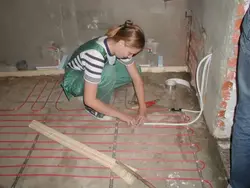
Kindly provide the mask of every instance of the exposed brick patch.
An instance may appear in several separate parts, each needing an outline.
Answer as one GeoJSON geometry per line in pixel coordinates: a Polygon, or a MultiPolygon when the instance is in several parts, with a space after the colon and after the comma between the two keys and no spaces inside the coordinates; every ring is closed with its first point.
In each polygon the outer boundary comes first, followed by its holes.
{"type": "Polygon", "coordinates": [[[196,71],[199,61],[203,56],[203,52],[202,50],[204,46],[204,41],[202,33],[200,33],[201,29],[202,28],[196,28],[200,26],[193,23],[191,31],[190,30],[191,35],[189,41],[190,39],[190,45],[188,51],[189,56],[187,60],[190,70],[192,78],[191,83],[194,87],[196,87],[194,83],[195,83],[196,75],[196,71]]]}
{"type": "Polygon", "coordinates": [[[228,70],[226,80],[235,80],[236,78],[236,71],[234,70],[228,70]]]}
{"type": "MultiPolygon", "coordinates": [[[[230,92],[233,86],[233,83],[232,82],[228,80],[229,81],[225,81],[222,87],[221,92],[221,97],[222,99],[219,106],[220,108],[217,114],[218,117],[224,117],[225,113],[225,110],[227,106],[227,102],[230,98],[230,92]]],[[[231,72],[230,73],[231,75],[231,72]]]]}
{"type": "Polygon", "coordinates": [[[225,110],[220,110],[217,114],[218,117],[220,118],[224,118],[225,116],[225,110]]]}
{"type": "Polygon", "coordinates": [[[233,57],[228,59],[228,64],[227,62],[228,67],[235,68],[236,68],[237,62],[237,57],[233,57]]]}
{"type": "Polygon", "coordinates": [[[240,36],[240,32],[239,31],[235,31],[232,37],[232,40],[233,44],[238,44],[240,36]]]}
{"type": "Polygon", "coordinates": [[[230,99],[230,91],[228,90],[222,90],[222,96],[221,96],[223,101],[224,99],[226,101],[230,99]]]}
{"type": "Polygon", "coordinates": [[[234,80],[235,82],[236,76],[237,59],[238,55],[238,45],[240,37],[240,29],[245,12],[243,3],[238,5],[234,24],[234,30],[232,36],[231,35],[232,47],[233,53],[231,57],[228,58],[227,65],[228,69],[224,78],[224,82],[221,88],[221,99],[217,113],[217,126],[222,127],[226,126],[225,125],[224,120],[225,119],[225,115],[228,105],[229,99],[230,101],[231,96],[230,96],[233,85],[234,80]]]}
{"type": "MultiPolygon", "coordinates": [[[[200,50],[203,45],[202,35],[201,34],[198,34],[193,31],[191,33],[191,46],[195,49],[200,50]],[[199,35],[199,37],[197,36],[199,35]]],[[[197,52],[198,54],[198,51],[197,52]]]]}
{"type": "Polygon", "coordinates": [[[198,63],[198,59],[195,51],[191,46],[190,49],[190,54],[193,59],[192,58],[192,62],[193,64],[193,60],[196,65],[198,63]]]}
{"type": "MultiPolygon", "coordinates": [[[[240,29],[245,11],[244,7],[244,3],[239,3],[235,10],[232,14],[236,16],[232,19],[231,31],[232,35],[229,42],[230,42],[228,46],[225,46],[230,53],[227,57],[226,67],[226,71],[224,75],[222,75],[224,78],[223,83],[221,87],[219,103],[217,107],[216,117],[215,122],[215,126],[221,127],[225,127],[226,120],[225,115],[229,107],[231,108],[231,95],[233,84],[236,78],[236,72],[238,52],[238,45],[240,37],[240,29]]],[[[204,56],[203,52],[204,40],[203,35],[201,31],[200,25],[195,22],[192,22],[193,26],[192,27],[192,32],[190,33],[191,37],[189,42],[190,45],[188,50],[189,56],[187,60],[192,76],[192,80],[196,79],[195,78],[195,73],[197,66],[199,60],[204,56]]],[[[226,132],[229,129],[225,129],[226,132]]]]}
{"type": "MultiPolygon", "coordinates": [[[[232,105],[233,99],[230,95],[231,92],[233,88],[233,84],[236,78],[236,72],[238,53],[238,44],[240,36],[240,29],[242,21],[242,19],[245,13],[244,2],[238,4],[236,12],[233,13],[235,16],[232,21],[234,21],[231,28],[233,29],[229,32],[233,33],[230,40],[233,43],[226,47],[233,52],[228,58],[227,65],[227,71],[224,76],[224,82],[221,88],[221,97],[219,105],[217,111],[217,116],[215,122],[215,126],[220,130],[226,134],[224,135],[230,135],[230,131],[228,134],[230,127],[225,128],[225,126],[233,126],[229,124],[231,123],[233,119],[233,115],[230,116],[232,117],[225,117],[225,113],[229,112],[226,110],[232,110],[232,105]]],[[[224,160],[224,164],[227,170],[228,176],[230,173],[230,154],[228,149],[226,153],[226,155],[222,155],[222,159],[224,160]]]]}
{"type": "Polygon", "coordinates": [[[243,4],[239,4],[237,8],[237,14],[235,15],[240,16],[244,16],[245,12],[244,5],[243,4]]]}
{"type": "Polygon", "coordinates": [[[235,20],[234,29],[237,31],[239,31],[241,24],[243,19],[241,18],[235,20]]]}
{"type": "Polygon", "coordinates": [[[226,81],[226,83],[225,81],[222,87],[222,90],[226,90],[226,91],[231,89],[233,85],[234,84],[230,81],[226,81]]]}
{"type": "Polygon", "coordinates": [[[227,102],[226,101],[222,101],[220,104],[220,108],[225,109],[226,109],[227,105],[227,102]]]}
{"type": "Polygon", "coordinates": [[[233,83],[231,81],[228,81],[224,82],[224,83],[222,87],[222,100],[225,101],[229,100],[230,98],[230,90],[232,89],[233,83]]]}
{"type": "Polygon", "coordinates": [[[220,120],[217,121],[217,126],[220,127],[224,127],[225,125],[224,121],[220,120]]]}

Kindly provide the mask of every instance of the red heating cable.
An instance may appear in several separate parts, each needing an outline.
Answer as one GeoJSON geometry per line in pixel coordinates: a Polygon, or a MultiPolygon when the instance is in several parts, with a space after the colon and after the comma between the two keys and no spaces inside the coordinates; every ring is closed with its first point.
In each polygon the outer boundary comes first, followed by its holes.
{"type": "MultiPolygon", "coordinates": [[[[58,176],[77,177],[100,178],[109,178],[111,177],[99,176],[82,176],[66,174],[0,174],[0,176],[58,176]]],[[[169,178],[151,177],[146,178],[152,180],[169,180],[192,181],[203,181],[211,187],[213,185],[207,180],[202,180],[198,178],[169,178]]],[[[42,94],[44,90],[43,89],[34,103],[31,108],[33,112],[42,110],[46,105],[58,81],[57,81],[48,96],[43,106],[39,109],[33,109],[34,105],[35,105],[42,94]]],[[[1,111],[13,111],[20,110],[22,106],[24,106],[35,89],[40,81],[40,79],[22,104],[12,109],[6,110],[0,110],[1,111]]],[[[100,122],[97,120],[57,120],[49,119],[44,122],[100,122]]],[[[184,143],[180,144],[173,144],[176,145],[181,145],[192,146],[196,148],[196,151],[183,151],[180,153],[192,153],[200,151],[200,147],[196,144],[190,143],[184,143]]],[[[202,164],[201,168],[195,169],[174,169],[181,171],[188,171],[203,170],[205,167],[205,163],[202,161],[193,161],[193,162],[202,164]]],[[[71,109],[69,110],[58,108],[58,102],[61,96],[63,91],[62,90],[56,101],[55,106],[58,111],[76,111],[85,109],[71,109]]],[[[45,151],[43,150],[54,151],[71,151],[63,149],[41,148],[34,148],[34,150],[38,150],[45,151]]],[[[23,114],[11,114],[14,116],[44,116],[44,114],[23,114]]],[[[24,119],[16,120],[8,120],[0,120],[0,122],[30,122],[30,120],[22,120],[24,119]]],[[[0,148],[0,150],[13,150],[17,149],[18,150],[30,150],[30,148],[0,148]]],[[[29,158],[60,158],[60,157],[50,156],[30,156],[29,158]]],[[[145,152],[145,151],[141,150],[116,150],[116,152],[134,152],[138,153],[138,151],[145,152]]],[[[27,158],[26,156],[0,156],[0,158],[27,158]]],[[[150,134],[144,133],[146,134],[134,134],[134,136],[141,135],[149,135],[154,136],[165,135],[161,133],[159,134],[150,134]]],[[[90,143],[88,144],[113,144],[113,142],[102,142],[90,143]]],[[[14,143],[17,141],[11,140],[2,140],[0,142],[5,143],[14,143]]],[[[10,127],[14,127],[18,128],[25,127],[27,126],[11,126],[5,125],[7,126],[2,125],[1,127],[9,128],[10,127]]],[[[39,166],[34,165],[33,167],[53,167],[53,165],[37,165],[39,166]]],[[[83,157],[68,157],[68,159],[88,159],[83,157]]],[[[68,116],[63,114],[51,114],[47,116],[68,116]]],[[[89,116],[84,114],[75,114],[74,117],[89,116]]],[[[190,136],[190,134],[171,134],[173,135],[186,136],[190,136]]],[[[191,120],[188,116],[184,117],[184,122],[191,120]]],[[[15,166],[9,165],[3,166],[0,168],[6,168],[10,167],[11,168],[15,166]]],[[[117,145],[128,145],[132,143],[117,143],[117,145]]],[[[127,133],[120,133],[117,135],[130,135],[127,133]]],[[[75,166],[67,166],[70,168],[82,168],[75,166]]],[[[112,152],[112,150],[101,150],[99,151],[112,152]]],[[[191,136],[195,132],[189,128],[185,128],[191,130],[191,136]]],[[[150,145],[154,145],[158,143],[147,143],[146,144],[150,145]]],[[[61,126],[60,125],[56,127],[66,128],[69,127],[61,126]]],[[[145,160],[143,159],[135,159],[131,158],[130,160],[145,160]]],[[[159,143],[157,145],[163,145],[168,146],[168,144],[163,144],[159,143]]],[[[82,126],[69,126],[72,127],[79,128],[82,126]]],[[[150,168],[144,168],[144,170],[153,170],[150,168]]],[[[147,127],[156,129],[157,126],[147,127]]],[[[106,128],[103,126],[96,126],[100,128],[106,128]]],[[[8,114],[0,114],[2,117],[8,114]]],[[[163,116],[169,116],[169,114],[163,114],[163,116]]],[[[4,132],[7,134],[13,134],[10,132],[4,132]]],[[[155,152],[149,151],[145,153],[153,153],[155,152]]],[[[112,126],[106,126],[110,128],[115,128],[112,126]]],[[[84,133],[81,135],[86,135],[89,133],[84,133]]],[[[154,151],[157,153],[162,153],[166,152],[160,152],[154,151]]],[[[108,122],[116,122],[114,121],[105,121],[108,122]]],[[[96,168],[94,167],[85,167],[88,168],[96,168]]],[[[89,126],[89,128],[93,128],[93,126],[89,126]]],[[[115,135],[113,134],[106,134],[106,135],[115,135]]],[[[152,161],[152,159],[148,159],[148,161],[152,161]]],[[[162,126],[157,127],[159,128],[163,128],[162,126]]],[[[153,109],[158,111],[160,109],[153,109]]],[[[179,115],[173,114],[176,116],[181,116],[179,115]]],[[[92,134],[93,135],[99,135],[99,134],[92,134]]],[[[64,134],[70,134],[69,132],[64,134]]],[[[38,144],[41,141],[37,141],[38,144]]],[[[46,140],[45,143],[49,143],[46,140]]],[[[22,132],[16,133],[21,134],[22,132]]],[[[62,158],[66,159],[65,157],[61,157],[62,158]]],[[[45,87],[48,85],[46,83],[45,87]]],[[[44,121],[43,119],[39,121],[44,121]]],[[[28,132],[24,134],[29,134],[28,132]]],[[[22,143],[26,141],[21,141],[22,143]]],[[[158,161],[162,159],[157,159],[158,161]]],[[[178,162],[183,162],[182,160],[178,162]]],[[[173,170],[172,168],[168,170],[173,170]]],[[[100,134],[101,135],[105,135],[105,134],[100,134]]],[[[164,168],[160,169],[163,170],[164,168]]],[[[166,109],[163,110],[166,111],[166,109]]],[[[70,114],[67,115],[70,116],[70,114]]]]}
{"type": "Polygon", "coordinates": [[[46,100],[43,105],[43,106],[38,109],[34,109],[34,107],[37,102],[41,96],[45,89],[48,84],[48,82],[46,83],[44,87],[41,91],[37,98],[31,107],[31,109],[33,112],[37,112],[43,110],[46,105],[54,89],[57,84],[58,84],[59,80],[57,80],[54,84],[47,98],[46,99],[46,100]]]}

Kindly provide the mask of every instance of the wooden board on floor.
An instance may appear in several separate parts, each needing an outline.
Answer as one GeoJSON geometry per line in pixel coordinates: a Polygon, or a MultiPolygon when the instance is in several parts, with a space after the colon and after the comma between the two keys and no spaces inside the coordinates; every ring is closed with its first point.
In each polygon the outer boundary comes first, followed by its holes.
{"type": "MultiPolygon", "coordinates": [[[[29,127],[36,131],[66,147],[75,152],[89,158],[90,159],[108,168],[109,168],[119,176],[127,183],[130,185],[132,185],[136,179],[134,175],[129,172],[117,163],[115,159],[88,146],[52,128],[46,125],[35,120],[33,120],[29,125],[29,127]]],[[[131,167],[127,166],[125,166],[131,171],[135,174],[134,170],[137,170],[131,167]]]]}

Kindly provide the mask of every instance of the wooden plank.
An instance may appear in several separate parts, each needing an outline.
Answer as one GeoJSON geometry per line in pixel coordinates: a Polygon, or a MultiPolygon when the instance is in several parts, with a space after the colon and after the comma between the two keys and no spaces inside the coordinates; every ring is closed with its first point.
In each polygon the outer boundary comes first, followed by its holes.
{"type": "Polygon", "coordinates": [[[45,69],[43,70],[37,70],[23,71],[7,72],[0,72],[0,77],[30,77],[35,76],[52,75],[59,75],[64,74],[64,70],[62,69],[45,69]]]}
{"type": "MultiPolygon", "coordinates": [[[[127,184],[132,185],[136,179],[133,175],[118,164],[117,164],[116,160],[92,148],[88,147],[88,146],[77,141],[41,123],[37,121],[33,120],[29,125],[29,127],[33,129],[47,137],[74,151],[79,154],[83,155],[108,168],[109,168],[126,182],[127,184]]],[[[136,171],[135,169],[125,165],[129,168],[134,171],[136,171]]]]}
{"type": "Polygon", "coordinates": [[[127,167],[127,166],[122,163],[118,161],[117,160],[117,164],[118,164],[131,173],[139,180],[147,186],[147,187],[152,188],[156,188],[154,185],[145,179],[137,173],[133,171],[131,171],[131,169],[127,167]]]}
{"type": "MultiPolygon", "coordinates": [[[[0,77],[29,77],[33,76],[52,75],[60,75],[64,74],[64,70],[62,69],[43,69],[39,70],[34,70],[24,71],[0,72],[0,77]]],[[[160,73],[165,72],[189,72],[189,70],[188,66],[175,66],[157,67],[149,67],[141,66],[142,72],[160,73]]]]}
{"type": "Polygon", "coordinates": [[[186,66],[167,66],[165,67],[141,67],[143,73],[144,72],[158,73],[169,72],[189,72],[189,68],[186,66]]]}

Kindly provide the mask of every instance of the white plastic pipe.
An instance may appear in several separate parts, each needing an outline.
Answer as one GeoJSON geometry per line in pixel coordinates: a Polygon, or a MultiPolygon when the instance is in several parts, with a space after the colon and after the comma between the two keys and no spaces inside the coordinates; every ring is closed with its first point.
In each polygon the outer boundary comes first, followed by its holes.
{"type": "Polygon", "coordinates": [[[199,64],[196,71],[196,82],[198,93],[200,107],[200,111],[195,111],[186,109],[182,109],[183,112],[199,113],[197,117],[193,120],[191,122],[183,123],[176,123],[158,122],[147,122],[143,124],[145,125],[155,125],[160,126],[160,125],[164,126],[168,125],[177,126],[185,126],[190,125],[194,123],[199,119],[203,112],[204,108],[203,98],[204,96],[204,91],[205,87],[207,87],[208,69],[212,58],[212,54],[209,54],[202,59],[199,64]],[[200,69],[204,62],[205,62],[204,68],[202,72],[201,85],[200,87],[199,76],[200,69]]]}

